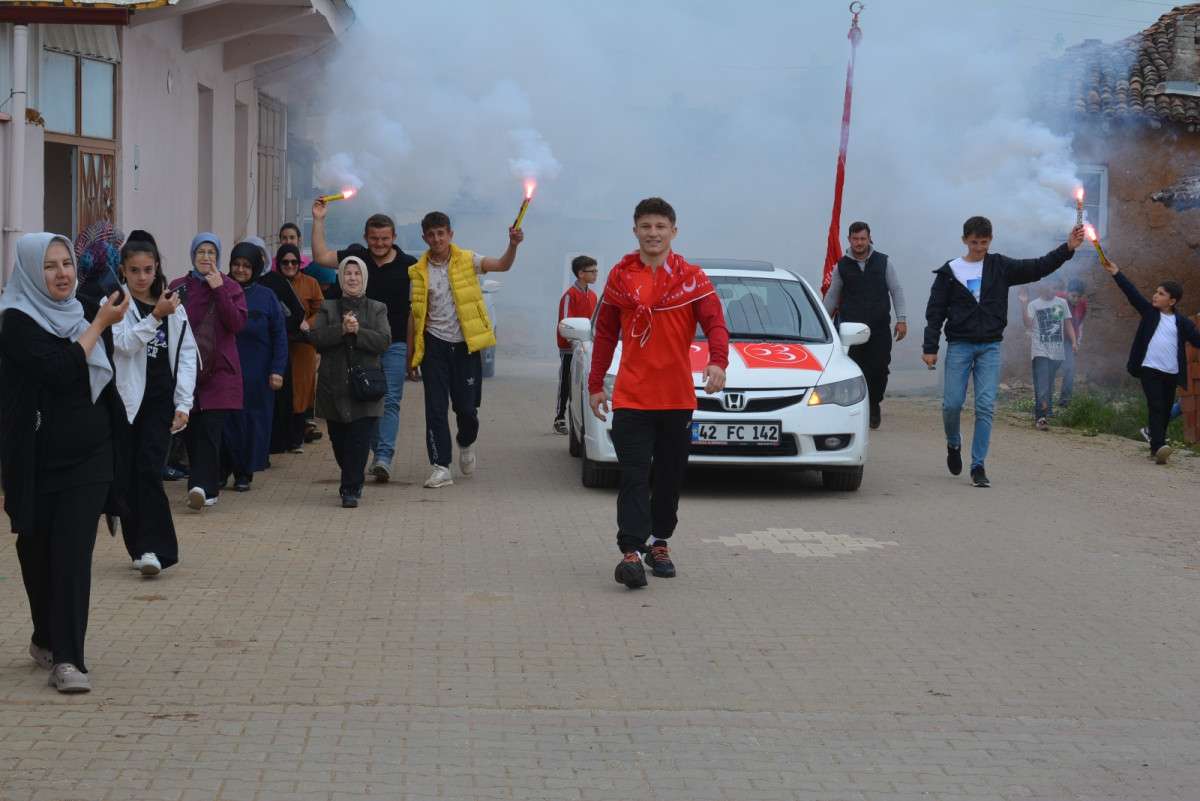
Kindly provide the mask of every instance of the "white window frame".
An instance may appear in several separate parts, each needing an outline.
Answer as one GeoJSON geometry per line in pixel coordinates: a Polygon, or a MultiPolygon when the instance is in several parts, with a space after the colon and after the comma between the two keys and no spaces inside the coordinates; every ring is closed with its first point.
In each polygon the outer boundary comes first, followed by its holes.
{"type": "MultiPolygon", "coordinates": [[[[1099,236],[1102,241],[1107,240],[1110,227],[1110,216],[1108,168],[1106,165],[1090,164],[1086,164],[1077,166],[1077,173],[1080,177],[1087,176],[1098,176],[1100,188],[1099,197],[1096,203],[1098,210],[1098,219],[1090,221],[1097,227],[1099,236]]],[[[1090,206],[1091,197],[1084,200],[1090,206]]]]}

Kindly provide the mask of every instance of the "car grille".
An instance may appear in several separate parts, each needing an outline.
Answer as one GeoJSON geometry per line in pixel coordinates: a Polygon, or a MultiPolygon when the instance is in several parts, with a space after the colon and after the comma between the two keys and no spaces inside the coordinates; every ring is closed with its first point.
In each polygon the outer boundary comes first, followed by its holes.
{"type": "Polygon", "coordinates": [[[798,454],[798,444],[794,434],[784,434],[779,445],[700,445],[694,444],[690,446],[690,454],[700,456],[794,456],[798,454]]]}
{"type": "Polygon", "coordinates": [[[720,398],[707,396],[697,398],[697,406],[699,411],[725,413],[759,413],[779,410],[802,402],[805,396],[802,392],[801,394],[780,397],[754,398],[747,399],[746,408],[734,412],[724,409],[720,398]]]}

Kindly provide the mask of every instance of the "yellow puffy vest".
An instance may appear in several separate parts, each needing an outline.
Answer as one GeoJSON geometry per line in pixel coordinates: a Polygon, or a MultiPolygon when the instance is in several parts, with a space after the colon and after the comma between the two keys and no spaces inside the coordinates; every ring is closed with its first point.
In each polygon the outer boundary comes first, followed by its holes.
{"type": "MultiPolygon", "coordinates": [[[[469,352],[473,353],[496,345],[496,338],[485,306],[482,289],[474,266],[473,253],[452,244],[449,266],[449,281],[459,323],[469,352]]],[[[428,307],[428,250],[409,269],[411,288],[411,313],[414,323],[414,336],[412,362],[413,366],[420,366],[424,355],[424,336],[428,307]]]]}

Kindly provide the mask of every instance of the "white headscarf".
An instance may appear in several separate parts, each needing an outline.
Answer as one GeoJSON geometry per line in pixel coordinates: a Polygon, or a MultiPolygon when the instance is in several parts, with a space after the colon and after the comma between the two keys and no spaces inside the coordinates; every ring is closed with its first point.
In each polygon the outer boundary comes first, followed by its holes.
{"type": "MultiPolygon", "coordinates": [[[[26,314],[45,331],[56,337],[76,341],[89,326],[80,303],[74,295],[78,285],[78,277],[68,299],[61,301],[52,299],[46,286],[44,274],[45,255],[50,245],[56,241],[62,244],[70,255],[74,252],[68,239],[60,235],[44,232],[24,234],[17,242],[17,256],[15,268],[0,297],[0,328],[2,330],[6,311],[16,310],[26,314]]],[[[87,357],[92,402],[96,401],[104,388],[113,379],[113,370],[102,342],[98,342],[87,357]]]]}
{"type": "Polygon", "coordinates": [[[351,297],[355,298],[364,297],[366,292],[368,276],[366,264],[362,259],[355,256],[348,256],[339,263],[337,270],[338,283],[345,297],[351,297]],[[350,264],[356,264],[359,268],[362,276],[361,289],[359,293],[352,295],[346,290],[343,280],[345,267],[350,264]]]}

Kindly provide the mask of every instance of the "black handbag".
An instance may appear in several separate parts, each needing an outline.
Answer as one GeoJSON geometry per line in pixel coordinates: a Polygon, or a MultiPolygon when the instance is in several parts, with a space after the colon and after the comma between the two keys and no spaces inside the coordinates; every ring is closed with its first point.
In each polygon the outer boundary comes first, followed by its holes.
{"type": "Polygon", "coordinates": [[[387,391],[387,383],[386,376],[381,367],[374,367],[362,365],[356,358],[355,348],[353,347],[354,335],[346,335],[345,341],[347,360],[347,378],[350,397],[355,401],[366,402],[373,402],[382,399],[387,391]]]}

